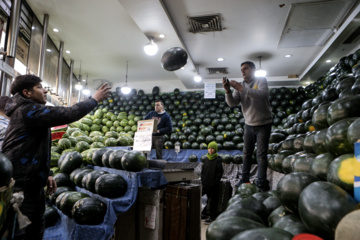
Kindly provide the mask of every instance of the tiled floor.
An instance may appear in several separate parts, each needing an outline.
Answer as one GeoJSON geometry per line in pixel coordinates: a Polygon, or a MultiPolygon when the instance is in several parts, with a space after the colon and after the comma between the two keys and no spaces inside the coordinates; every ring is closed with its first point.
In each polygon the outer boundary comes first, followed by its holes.
{"type": "Polygon", "coordinates": [[[204,222],[204,220],[202,220],[201,223],[201,240],[206,240],[206,233],[207,227],[210,225],[205,225],[204,222]]]}

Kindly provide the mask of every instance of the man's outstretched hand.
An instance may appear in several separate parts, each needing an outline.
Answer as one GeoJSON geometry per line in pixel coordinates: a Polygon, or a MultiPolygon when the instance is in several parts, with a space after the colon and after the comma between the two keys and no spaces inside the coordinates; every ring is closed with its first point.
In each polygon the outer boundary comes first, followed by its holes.
{"type": "Polygon", "coordinates": [[[106,99],[109,95],[111,88],[112,87],[108,86],[108,83],[104,83],[97,91],[94,95],[93,98],[94,99],[98,102],[101,102],[106,99]]]}

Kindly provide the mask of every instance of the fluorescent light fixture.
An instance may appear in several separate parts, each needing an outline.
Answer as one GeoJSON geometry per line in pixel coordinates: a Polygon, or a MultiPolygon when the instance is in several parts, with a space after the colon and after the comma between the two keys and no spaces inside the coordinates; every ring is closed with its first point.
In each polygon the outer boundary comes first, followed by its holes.
{"type": "Polygon", "coordinates": [[[265,77],[267,73],[266,72],[261,66],[261,60],[262,56],[258,56],[259,60],[259,66],[258,70],[255,71],[255,77],[265,77]]]}
{"type": "Polygon", "coordinates": [[[123,87],[121,87],[121,92],[124,94],[129,94],[131,92],[131,88],[127,86],[123,87]]]}
{"type": "Polygon", "coordinates": [[[14,69],[21,74],[24,75],[26,74],[26,70],[27,70],[26,66],[16,58],[15,57],[14,69]]]}
{"type": "Polygon", "coordinates": [[[58,32],[60,31],[56,28],[54,28],[53,30],[54,32],[58,32]]]}
{"type": "Polygon", "coordinates": [[[325,63],[330,63],[332,61],[329,59],[325,61],[327,62],[325,63]]]}
{"type": "Polygon", "coordinates": [[[83,87],[80,83],[79,81],[75,86],[75,89],[79,91],[82,90],[83,87]]]}
{"type": "Polygon", "coordinates": [[[224,61],[224,58],[220,57],[216,59],[218,60],[216,61],[224,61]]]}
{"type": "Polygon", "coordinates": [[[86,88],[82,90],[82,93],[85,95],[89,95],[90,94],[90,90],[87,88],[86,88]]]}
{"type": "Polygon", "coordinates": [[[51,52],[51,49],[46,49],[47,52],[51,52]]]}
{"type": "Polygon", "coordinates": [[[260,68],[260,69],[255,71],[255,76],[258,77],[265,77],[267,73],[266,71],[260,68]]]}
{"type": "Polygon", "coordinates": [[[286,56],[285,54],[285,58],[289,58],[293,56],[291,54],[287,54],[286,56]]]}
{"type": "Polygon", "coordinates": [[[156,43],[155,44],[152,38],[150,38],[150,42],[144,46],[144,51],[147,55],[151,56],[155,55],[158,51],[158,47],[156,43]]]}
{"type": "Polygon", "coordinates": [[[160,34],[159,37],[160,38],[165,38],[165,35],[164,34],[160,34]]]}
{"type": "Polygon", "coordinates": [[[66,50],[66,53],[68,54],[72,53],[68,50],[66,50]]]}
{"type": "Polygon", "coordinates": [[[203,78],[199,75],[195,75],[197,76],[194,76],[194,81],[196,82],[200,82],[202,79],[203,78]]]}
{"type": "Polygon", "coordinates": [[[306,82],[307,85],[311,83],[310,82],[306,82]]]}

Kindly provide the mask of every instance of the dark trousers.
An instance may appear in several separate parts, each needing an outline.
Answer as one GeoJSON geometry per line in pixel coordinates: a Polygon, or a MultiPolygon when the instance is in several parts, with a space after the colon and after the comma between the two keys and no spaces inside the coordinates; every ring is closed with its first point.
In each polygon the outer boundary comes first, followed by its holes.
{"type": "Polygon", "coordinates": [[[249,182],[250,173],[252,156],[255,148],[255,143],[257,144],[257,148],[256,155],[258,164],[257,177],[257,186],[267,182],[267,176],[266,174],[268,162],[267,155],[270,135],[271,133],[271,123],[263,125],[259,126],[250,126],[245,124],[244,133],[244,157],[242,171],[242,178],[243,182],[249,182]]]}
{"type": "Polygon", "coordinates": [[[206,188],[203,188],[202,191],[202,195],[204,195],[206,194],[208,199],[206,207],[203,209],[202,214],[205,215],[209,215],[210,217],[210,218],[214,219],[217,217],[218,213],[219,195],[220,184],[210,189],[206,188]]]}
{"type": "Polygon", "coordinates": [[[164,136],[152,136],[152,149],[153,147],[156,151],[156,158],[158,159],[162,159],[162,153],[164,141],[164,136]]]}
{"type": "Polygon", "coordinates": [[[20,208],[22,214],[28,217],[32,223],[24,229],[19,230],[17,225],[14,240],[42,240],[43,238],[45,226],[44,214],[45,210],[45,201],[44,190],[42,189],[37,191],[31,192],[31,190],[25,191],[24,195],[24,199],[22,204],[20,208]]]}

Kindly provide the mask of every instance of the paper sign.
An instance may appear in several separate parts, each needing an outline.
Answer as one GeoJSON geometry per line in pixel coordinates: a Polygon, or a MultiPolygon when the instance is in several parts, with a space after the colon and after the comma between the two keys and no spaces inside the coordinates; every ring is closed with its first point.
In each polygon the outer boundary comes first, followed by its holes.
{"type": "Polygon", "coordinates": [[[208,83],[204,85],[204,99],[215,99],[216,97],[216,84],[214,83],[208,83]]]}
{"type": "Polygon", "coordinates": [[[152,143],[152,132],[135,132],[134,139],[133,150],[138,151],[151,151],[152,143]]]}
{"type": "Polygon", "coordinates": [[[145,205],[145,220],[144,225],[146,228],[155,229],[156,210],[156,207],[154,206],[149,205],[145,205]]]}

